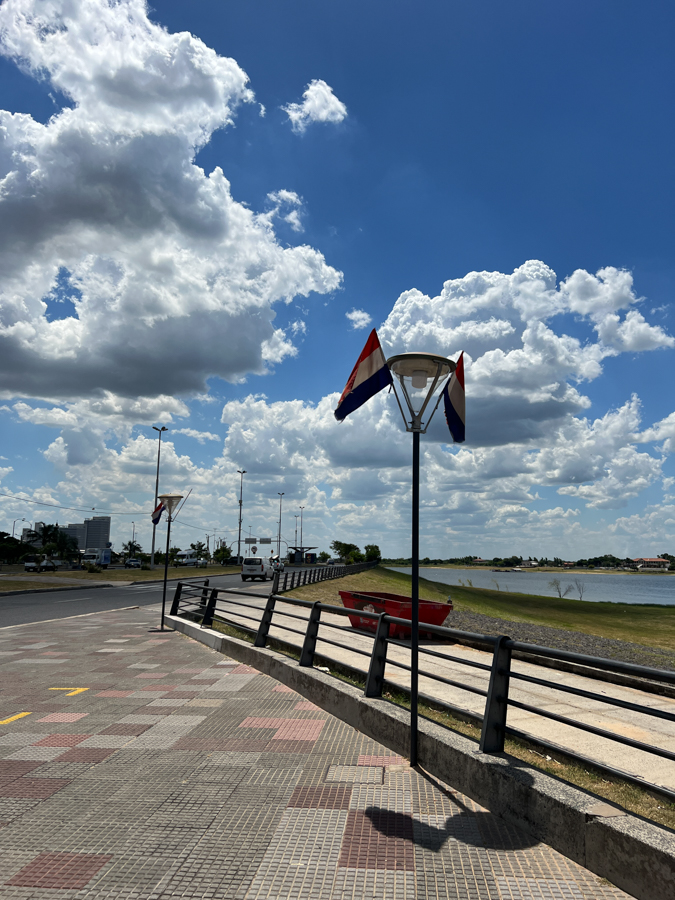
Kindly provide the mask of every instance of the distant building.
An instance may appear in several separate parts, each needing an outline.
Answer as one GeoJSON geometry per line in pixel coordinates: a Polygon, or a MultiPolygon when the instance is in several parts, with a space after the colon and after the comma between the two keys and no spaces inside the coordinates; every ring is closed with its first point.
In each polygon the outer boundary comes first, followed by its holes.
{"type": "Polygon", "coordinates": [[[86,550],[86,525],[83,523],[76,523],[60,528],[64,533],[75,540],[79,549],[86,550]]]}
{"type": "Polygon", "coordinates": [[[523,568],[527,568],[538,567],[539,563],[535,560],[529,559],[522,561],[521,566],[523,568]]]}
{"type": "Polygon", "coordinates": [[[40,540],[33,535],[41,535],[45,523],[41,522],[35,522],[34,528],[23,528],[22,531],[21,542],[24,543],[36,546],[40,544],[40,540]],[[31,540],[31,535],[34,538],[31,540]]]}
{"type": "Polygon", "coordinates": [[[670,566],[670,560],[659,558],[637,558],[632,560],[637,568],[652,569],[660,569],[667,570],[670,566]]]}
{"type": "Polygon", "coordinates": [[[111,518],[108,516],[97,516],[90,519],[85,519],[84,523],[72,523],[62,529],[66,534],[75,539],[80,550],[91,549],[104,549],[110,541],[110,528],[111,518]]]}

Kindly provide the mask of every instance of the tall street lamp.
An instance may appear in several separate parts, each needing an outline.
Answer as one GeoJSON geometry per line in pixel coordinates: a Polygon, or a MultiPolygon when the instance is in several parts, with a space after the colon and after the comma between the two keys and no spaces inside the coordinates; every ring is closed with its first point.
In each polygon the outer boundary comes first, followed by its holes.
{"type": "Polygon", "coordinates": [[[26,521],[25,517],[21,517],[23,518],[17,518],[17,519],[13,521],[12,538],[14,538],[15,526],[16,522],[18,521],[22,521],[22,522],[26,521]]]}
{"type": "Polygon", "coordinates": [[[135,522],[132,521],[132,537],[131,552],[134,558],[135,558],[135,522]]]}
{"type": "Polygon", "coordinates": [[[303,532],[303,512],[305,507],[300,506],[301,513],[300,514],[300,543],[301,551],[303,554],[303,558],[304,560],[304,555],[303,532]]]}
{"type": "Polygon", "coordinates": [[[243,475],[247,473],[247,470],[237,470],[238,474],[241,476],[240,481],[239,515],[239,521],[238,525],[239,529],[238,534],[238,545],[237,564],[240,564],[241,555],[240,551],[241,539],[242,516],[243,488],[243,475]]]}
{"type": "Polygon", "coordinates": [[[183,498],[183,494],[175,493],[164,494],[159,497],[166,509],[167,513],[167,530],[166,547],[164,571],[163,594],[162,602],[161,623],[160,631],[164,631],[165,612],[168,570],[169,553],[170,545],[170,531],[173,512],[183,498]]]}
{"type": "Polygon", "coordinates": [[[444,384],[456,367],[455,363],[443,357],[427,353],[405,353],[388,358],[387,364],[393,376],[393,386],[406,430],[413,433],[412,482],[412,599],[411,622],[411,739],[410,760],[411,766],[417,765],[418,753],[418,661],[419,639],[419,490],[420,434],[425,433],[440,401],[444,384]],[[438,397],[428,416],[422,420],[433,399],[438,388],[438,397]]]}
{"type": "Polygon", "coordinates": [[[282,518],[282,499],[284,495],[284,492],[278,492],[280,499],[279,525],[278,528],[278,556],[280,559],[281,530],[282,518]]]}
{"type": "MultiPolygon", "coordinates": [[[[169,430],[164,426],[157,428],[156,426],[152,426],[153,430],[158,431],[158,448],[157,461],[156,480],[154,504],[154,509],[156,509],[158,504],[158,490],[160,463],[161,445],[162,433],[169,430]]],[[[150,568],[155,569],[155,548],[156,526],[153,522],[153,525],[151,555],[150,568]]]]}
{"type": "Polygon", "coordinates": [[[294,515],[295,519],[295,537],[296,555],[297,553],[297,541],[298,521],[299,515],[296,514],[294,515]]]}

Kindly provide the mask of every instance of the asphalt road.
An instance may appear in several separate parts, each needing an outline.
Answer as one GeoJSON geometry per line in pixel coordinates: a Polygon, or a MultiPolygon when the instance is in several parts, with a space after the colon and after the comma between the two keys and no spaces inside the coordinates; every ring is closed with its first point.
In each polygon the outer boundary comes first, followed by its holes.
{"type": "MultiPolygon", "coordinates": [[[[163,584],[138,584],[132,585],[58,591],[34,592],[4,596],[0,593],[0,628],[128,607],[137,607],[161,603],[163,584]]],[[[198,581],[209,576],[210,587],[237,587],[248,591],[268,593],[271,588],[271,582],[242,582],[240,574],[211,576],[206,573],[198,575],[191,572],[185,576],[184,581],[198,581]]],[[[167,613],[174,594],[177,581],[169,581],[167,587],[167,613]]]]}

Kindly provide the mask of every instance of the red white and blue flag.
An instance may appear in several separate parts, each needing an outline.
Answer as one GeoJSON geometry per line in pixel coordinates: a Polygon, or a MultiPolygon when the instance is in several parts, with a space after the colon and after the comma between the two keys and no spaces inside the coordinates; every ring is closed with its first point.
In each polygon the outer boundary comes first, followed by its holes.
{"type": "Polygon", "coordinates": [[[461,443],[465,441],[465,396],[463,351],[457,363],[455,370],[443,390],[444,407],[447,424],[455,443],[461,443]]]}
{"type": "Polygon", "coordinates": [[[392,384],[393,380],[387,364],[375,329],[373,329],[346,385],[334,414],[337,421],[342,421],[351,413],[384,388],[392,384]]]}
{"type": "Polygon", "coordinates": [[[151,515],[151,520],[152,518],[153,525],[157,525],[160,521],[162,513],[165,509],[164,503],[160,502],[159,504],[151,515]]]}

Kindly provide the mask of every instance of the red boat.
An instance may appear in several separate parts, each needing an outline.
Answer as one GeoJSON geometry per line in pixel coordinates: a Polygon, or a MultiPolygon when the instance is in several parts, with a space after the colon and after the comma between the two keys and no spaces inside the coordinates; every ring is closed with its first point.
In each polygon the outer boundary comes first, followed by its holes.
{"type": "MultiPolygon", "coordinates": [[[[362,591],[358,592],[338,591],[346,609],[388,614],[397,618],[410,620],[412,616],[412,601],[410,597],[388,593],[362,591]]],[[[443,603],[419,599],[419,625],[425,624],[442,625],[453,608],[452,602],[443,603]]],[[[376,620],[355,615],[349,615],[351,626],[356,629],[375,632],[376,628],[376,620]]],[[[390,636],[396,638],[410,638],[411,628],[400,625],[391,625],[390,636]]],[[[420,628],[420,636],[433,637],[432,633],[424,631],[420,628]]]]}

